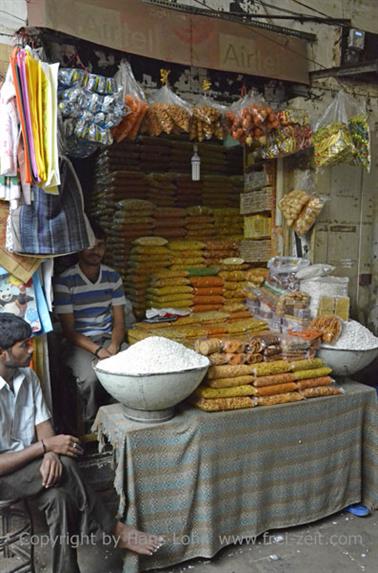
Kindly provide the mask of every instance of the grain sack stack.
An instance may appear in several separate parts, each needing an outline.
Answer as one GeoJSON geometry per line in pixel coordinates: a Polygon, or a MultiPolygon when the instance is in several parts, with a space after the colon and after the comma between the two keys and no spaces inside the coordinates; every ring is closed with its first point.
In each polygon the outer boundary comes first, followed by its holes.
{"type": "Polygon", "coordinates": [[[139,168],[144,172],[164,172],[168,171],[171,164],[171,142],[164,138],[160,138],[145,136],[141,136],[137,138],[140,145],[140,164],[139,168]]]}
{"type": "Polygon", "coordinates": [[[233,191],[232,183],[227,176],[207,175],[203,177],[202,196],[202,204],[211,207],[217,207],[238,206],[238,196],[236,203],[232,193],[233,191]]]}
{"type": "Polygon", "coordinates": [[[192,276],[190,279],[191,286],[193,287],[193,312],[204,312],[222,309],[225,301],[224,294],[224,289],[223,278],[216,276],[192,276]]]}
{"type": "Polygon", "coordinates": [[[169,242],[168,247],[170,252],[172,264],[170,268],[174,271],[186,271],[190,268],[202,268],[205,266],[205,262],[203,253],[205,245],[201,241],[187,240],[173,240],[169,242]]]}
{"type": "Polygon", "coordinates": [[[187,239],[196,239],[200,241],[204,241],[215,237],[216,233],[214,222],[214,218],[212,209],[208,207],[195,206],[195,207],[186,207],[186,219],[187,239]]]}
{"type": "Polygon", "coordinates": [[[176,185],[176,195],[175,206],[180,207],[184,207],[201,204],[202,198],[202,181],[192,181],[191,176],[182,174],[180,175],[176,175],[175,179],[176,185]]]}
{"type": "Polygon", "coordinates": [[[165,237],[167,239],[178,239],[186,236],[185,221],[186,223],[185,214],[185,210],[175,207],[161,207],[154,210],[154,223],[156,235],[165,237]]]}
{"type": "Polygon", "coordinates": [[[147,201],[136,199],[128,199],[117,202],[116,208],[109,234],[107,244],[108,259],[110,254],[114,266],[121,274],[125,272],[126,265],[132,242],[138,237],[151,235],[153,233],[154,221],[152,216],[155,208],[153,204],[147,201]]]}
{"type": "Polygon", "coordinates": [[[205,249],[205,256],[206,264],[210,266],[214,264],[218,263],[224,259],[238,257],[239,255],[238,243],[232,240],[226,239],[213,239],[205,241],[206,248],[205,249]]]}
{"type": "Polygon", "coordinates": [[[213,209],[214,220],[217,236],[224,237],[224,238],[229,237],[236,241],[243,239],[243,218],[240,214],[238,208],[225,207],[213,209]]]}
{"type": "Polygon", "coordinates": [[[171,274],[168,275],[156,273],[152,278],[150,285],[147,291],[147,307],[156,308],[191,308],[193,304],[193,289],[187,282],[187,278],[184,271],[170,271],[171,274]],[[175,279],[175,285],[171,284],[171,279],[175,279]]]}
{"type": "Polygon", "coordinates": [[[147,291],[152,275],[162,269],[168,268],[172,261],[169,252],[166,239],[159,237],[140,237],[134,241],[128,258],[124,280],[125,291],[126,295],[132,303],[135,314],[138,319],[143,316],[148,304],[147,297],[147,291]]]}
{"type": "Polygon", "coordinates": [[[173,174],[168,173],[152,173],[146,176],[148,187],[146,198],[156,205],[158,207],[172,207],[175,205],[176,187],[173,174]]]}

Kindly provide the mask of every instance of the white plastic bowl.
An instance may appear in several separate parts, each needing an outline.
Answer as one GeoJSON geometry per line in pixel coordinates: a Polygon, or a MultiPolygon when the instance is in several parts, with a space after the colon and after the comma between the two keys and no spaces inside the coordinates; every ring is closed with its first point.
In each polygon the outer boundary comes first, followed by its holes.
{"type": "Polygon", "coordinates": [[[97,377],[107,392],[115,399],[125,405],[127,416],[138,421],[163,421],[173,417],[174,413],[173,407],[186,398],[198,387],[206,374],[210,363],[208,359],[202,357],[208,363],[203,366],[182,371],[165,373],[128,375],[119,373],[111,373],[101,369],[100,363],[94,366],[97,377]]]}
{"type": "Polygon", "coordinates": [[[378,347],[376,348],[365,350],[348,350],[336,348],[326,345],[322,345],[319,352],[319,357],[333,370],[333,374],[337,376],[350,376],[368,366],[378,355],[378,347]]]}

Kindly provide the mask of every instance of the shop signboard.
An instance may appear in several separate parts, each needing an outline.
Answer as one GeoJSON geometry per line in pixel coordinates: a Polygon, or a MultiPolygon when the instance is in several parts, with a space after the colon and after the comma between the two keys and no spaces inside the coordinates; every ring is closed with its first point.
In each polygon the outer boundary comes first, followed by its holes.
{"type": "Polygon", "coordinates": [[[28,25],[34,27],[43,27],[69,34],[98,44],[122,51],[180,64],[303,83],[308,83],[308,66],[306,41],[254,26],[241,24],[220,18],[192,14],[146,4],[138,0],[34,0],[28,4],[28,25]]]}

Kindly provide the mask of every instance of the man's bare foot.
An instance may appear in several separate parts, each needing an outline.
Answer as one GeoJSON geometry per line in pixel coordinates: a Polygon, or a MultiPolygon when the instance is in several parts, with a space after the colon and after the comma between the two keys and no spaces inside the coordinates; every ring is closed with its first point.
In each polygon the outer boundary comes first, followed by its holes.
{"type": "Polygon", "coordinates": [[[162,545],[164,541],[163,537],[157,536],[140,531],[121,522],[117,522],[113,533],[116,539],[116,543],[117,547],[129,550],[142,555],[153,555],[162,545]]]}

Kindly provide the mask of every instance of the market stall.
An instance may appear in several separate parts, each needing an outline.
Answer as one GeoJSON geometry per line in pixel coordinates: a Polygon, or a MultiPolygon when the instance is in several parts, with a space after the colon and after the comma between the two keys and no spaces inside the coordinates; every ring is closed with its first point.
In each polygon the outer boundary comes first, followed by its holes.
{"type": "Polygon", "coordinates": [[[348,380],[343,385],[345,392],[342,396],[309,400],[305,402],[211,414],[183,406],[170,422],[150,424],[128,420],[120,404],[102,407],[97,415],[96,426],[101,442],[106,438],[113,446],[116,457],[115,487],[120,499],[119,511],[131,525],[166,537],[166,543],[153,558],[138,560],[132,553],[126,556],[125,569],[128,573],[170,566],[195,557],[212,557],[223,547],[243,538],[250,539],[268,530],[299,525],[320,519],[339,511],[351,503],[362,502],[371,509],[377,508],[378,471],[376,451],[378,444],[376,395],[374,390],[348,380]]]}

